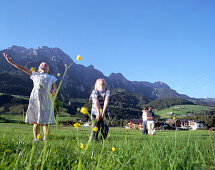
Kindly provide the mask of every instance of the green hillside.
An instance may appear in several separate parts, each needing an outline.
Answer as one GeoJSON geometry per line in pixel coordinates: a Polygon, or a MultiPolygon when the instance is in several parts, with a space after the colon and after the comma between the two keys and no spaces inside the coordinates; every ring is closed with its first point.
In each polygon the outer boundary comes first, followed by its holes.
{"type": "Polygon", "coordinates": [[[150,106],[157,109],[158,110],[162,110],[166,108],[168,108],[172,106],[179,105],[195,105],[194,103],[189,101],[182,98],[162,98],[164,99],[159,99],[152,101],[149,103],[148,102],[148,106],[150,106]]]}
{"type": "Polygon", "coordinates": [[[154,110],[156,115],[158,115],[163,118],[170,118],[174,116],[175,114],[175,116],[184,117],[189,116],[198,115],[202,114],[200,115],[209,114],[210,112],[210,111],[215,109],[214,107],[205,106],[195,105],[176,105],[162,110],[156,111],[158,110],[154,110]]]}

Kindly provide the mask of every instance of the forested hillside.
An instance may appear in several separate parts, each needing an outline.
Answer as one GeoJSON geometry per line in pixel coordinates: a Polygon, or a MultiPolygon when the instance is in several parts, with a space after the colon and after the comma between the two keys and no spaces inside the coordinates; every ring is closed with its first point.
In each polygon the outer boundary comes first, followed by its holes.
{"type": "Polygon", "coordinates": [[[159,99],[152,101],[146,105],[149,106],[150,106],[158,110],[162,110],[163,109],[168,108],[175,105],[194,105],[194,103],[184,99],[180,98],[165,98],[163,99],[159,99]]]}

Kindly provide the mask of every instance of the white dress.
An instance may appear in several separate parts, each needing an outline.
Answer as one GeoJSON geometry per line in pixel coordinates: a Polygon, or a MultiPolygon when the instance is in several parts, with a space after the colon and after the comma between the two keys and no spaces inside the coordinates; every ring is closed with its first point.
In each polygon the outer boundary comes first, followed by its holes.
{"type": "Polygon", "coordinates": [[[28,108],[26,115],[26,117],[25,122],[41,124],[54,124],[54,105],[50,90],[51,90],[52,86],[57,80],[55,77],[46,73],[39,73],[35,72],[35,74],[32,74],[31,78],[33,81],[34,86],[30,96],[28,108]]]}

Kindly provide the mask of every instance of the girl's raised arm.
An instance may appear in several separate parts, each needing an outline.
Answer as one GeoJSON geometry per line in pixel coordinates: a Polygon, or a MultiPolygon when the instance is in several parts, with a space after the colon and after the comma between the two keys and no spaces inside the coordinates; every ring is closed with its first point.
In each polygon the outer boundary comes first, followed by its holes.
{"type": "Polygon", "coordinates": [[[28,69],[22,66],[15,63],[11,60],[12,59],[7,57],[9,56],[5,53],[3,53],[3,55],[8,62],[9,63],[15,67],[23,71],[31,76],[32,74],[32,72],[28,69]]]}

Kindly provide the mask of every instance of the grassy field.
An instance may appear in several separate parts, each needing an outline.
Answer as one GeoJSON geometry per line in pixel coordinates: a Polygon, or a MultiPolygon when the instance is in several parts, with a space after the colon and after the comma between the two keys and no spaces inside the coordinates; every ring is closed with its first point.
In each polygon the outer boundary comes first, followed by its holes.
{"type": "Polygon", "coordinates": [[[32,137],[32,125],[9,123],[11,124],[0,123],[0,169],[82,169],[164,169],[215,169],[215,147],[214,143],[215,139],[215,134],[207,131],[158,131],[155,136],[142,136],[140,130],[128,130],[121,128],[110,128],[109,137],[104,142],[98,141],[91,141],[88,148],[80,149],[81,143],[87,145],[88,139],[90,132],[90,128],[79,127],[78,129],[73,127],[52,127],[48,141],[46,142],[41,141],[38,143],[33,142],[32,137]],[[112,147],[116,147],[116,151],[112,151],[112,147]]]}
{"type": "Polygon", "coordinates": [[[197,105],[176,105],[174,106],[173,106],[169,108],[158,111],[155,111],[156,116],[157,115],[159,115],[163,118],[169,118],[172,116],[169,114],[166,113],[172,112],[178,115],[186,115],[191,113],[200,114],[200,112],[208,111],[214,107],[203,106],[197,105]]]}

